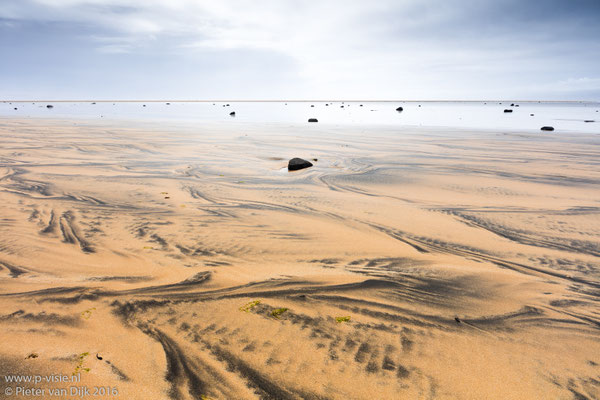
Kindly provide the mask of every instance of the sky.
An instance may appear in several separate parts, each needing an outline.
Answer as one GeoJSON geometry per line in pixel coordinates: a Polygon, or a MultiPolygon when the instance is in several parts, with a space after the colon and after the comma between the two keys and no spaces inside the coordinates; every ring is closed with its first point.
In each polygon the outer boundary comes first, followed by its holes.
{"type": "Polygon", "coordinates": [[[202,0],[0,0],[0,99],[266,99],[457,100],[500,99],[541,100],[600,100],[600,0],[202,0]]]}

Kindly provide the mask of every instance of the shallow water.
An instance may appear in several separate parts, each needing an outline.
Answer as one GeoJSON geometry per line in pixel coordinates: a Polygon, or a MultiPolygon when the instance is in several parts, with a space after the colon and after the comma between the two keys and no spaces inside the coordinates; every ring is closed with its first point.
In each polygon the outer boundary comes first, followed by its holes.
{"type": "Polygon", "coordinates": [[[520,102],[518,107],[510,107],[511,102],[491,102],[227,102],[172,102],[168,105],[164,102],[69,102],[36,103],[24,102],[0,103],[0,117],[33,118],[66,118],[134,120],[161,120],[166,122],[219,123],[236,125],[242,123],[287,124],[300,125],[307,124],[308,118],[317,118],[320,124],[343,126],[369,127],[385,125],[394,127],[411,126],[458,128],[487,130],[538,131],[542,126],[549,125],[555,128],[555,132],[600,133],[600,103],[588,102],[520,102]],[[513,113],[503,113],[506,108],[512,109],[513,113]],[[400,106],[405,109],[401,112],[394,111],[400,106]],[[53,104],[53,109],[46,109],[47,104],[53,104]],[[232,110],[236,113],[235,118],[229,115],[232,110]]]}

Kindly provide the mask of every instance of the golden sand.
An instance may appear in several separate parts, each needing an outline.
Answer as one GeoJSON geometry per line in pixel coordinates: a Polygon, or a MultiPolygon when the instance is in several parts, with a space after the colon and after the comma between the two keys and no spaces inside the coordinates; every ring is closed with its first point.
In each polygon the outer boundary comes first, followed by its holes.
{"type": "MultiPolygon", "coordinates": [[[[4,375],[82,374],[79,385],[118,388],[120,399],[560,399],[600,397],[600,202],[600,148],[592,135],[528,134],[389,128],[345,130],[341,128],[182,126],[38,120],[4,120],[0,125],[0,340],[0,369],[4,375]],[[316,158],[311,169],[288,173],[285,167],[289,157],[316,158]]],[[[72,384],[44,383],[26,387],[65,388],[72,384]]]]}

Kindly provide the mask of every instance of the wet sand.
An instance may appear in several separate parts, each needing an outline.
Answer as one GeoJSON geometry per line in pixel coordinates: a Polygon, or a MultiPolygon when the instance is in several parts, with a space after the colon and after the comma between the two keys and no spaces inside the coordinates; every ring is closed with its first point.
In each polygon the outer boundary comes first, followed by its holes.
{"type": "Polygon", "coordinates": [[[121,399],[349,399],[450,398],[469,399],[600,398],[600,149],[597,135],[586,134],[455,131],[451,129],[399,128],[354,129],[331,126],[239,125],[208,124],[196,126],[5,118],[0,124],[0,340],[1,374],[81,374],[81,385],[118,387],[121,399]],[[313,168],[290,173],[284,168],[291,157],[317,159],[313,168]]]}

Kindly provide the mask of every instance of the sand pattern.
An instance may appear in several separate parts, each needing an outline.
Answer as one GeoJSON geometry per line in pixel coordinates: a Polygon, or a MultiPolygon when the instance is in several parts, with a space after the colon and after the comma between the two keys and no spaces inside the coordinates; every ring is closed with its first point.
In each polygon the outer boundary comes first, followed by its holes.
{"type": "Polygon", "coordinates": [[[414,399],[600,398],[600,149],[595,135],[454,131],[450,129],[400,128],[355,129],[324,126],[318,131],[297,126],[208,124],[203,126],[32,119],[0,122],[0,305],[0,367],[5,374],[81,373],[86,385],[116,386],[126,399],[414,399]],[[288,173],[286,160],[298,156],[312,161],[312,168],[288,173]]]}

